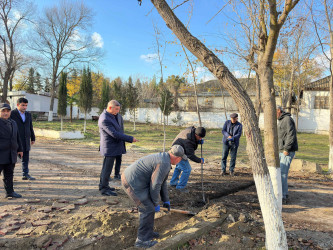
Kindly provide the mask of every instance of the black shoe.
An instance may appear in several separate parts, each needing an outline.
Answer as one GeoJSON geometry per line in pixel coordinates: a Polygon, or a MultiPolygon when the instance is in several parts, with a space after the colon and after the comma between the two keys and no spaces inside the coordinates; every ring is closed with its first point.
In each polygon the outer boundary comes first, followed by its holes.
{"type": "Polygon", "coordinates": [[[110,191],[112,190],[108,190],[101,193],[101,194],[105,196],[117,196],[117,193],[110,191]]]}
{"type": "Polygon", "coordinates": [[[22,180],[34,180],[36,179],[28,174],[26,176],[25,174],[22,178],[22,180]]]}
{"type": "Polygon", "coordinates": [[[161,235],[157,232],[154,232],[153,231],[152,236],[153,239],[161,237],[159,236],[161,235]]]}
{"type": "Polygon", "coordinates": [[[12,193],[8,194],[6,194],[6,198],[10,197],[15,198],[22,198],[22,195],[19,194],[13,191],[12,193]]]}
{"type": "Polygon", "coordinates": [[[134,246],[140,248],[149,248],[153,246],[158,242],[156,241],[151,241],[153,240],[146,241],[142,241],[138,239],[137,239],[134,246]]]}
{"type": "Polygon", "coordinates": [[[111,187],[107,187],[109,188],[107,190],[111,191],[115,191],[115,188],[111,187]]]}
{"type": "Polygon", "coordinates": [[[282,198],[282,204],[287,204],[287,199],[286,198],[282,198]]]}
{"type": "Polygon", "coordinates": [[[114,180],[119,181],[121,180],[121,175],[115,175],[114,178],[114,180]]]}

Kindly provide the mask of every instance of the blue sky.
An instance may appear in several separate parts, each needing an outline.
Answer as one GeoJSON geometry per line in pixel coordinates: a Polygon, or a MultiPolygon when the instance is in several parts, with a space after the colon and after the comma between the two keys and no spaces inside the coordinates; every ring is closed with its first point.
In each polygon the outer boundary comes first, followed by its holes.
{"type": "MultiPolygon", "coordinates": [[[[156,54],[156,42],[154,33],[153,22],[161,32],[163,37],[160,41],[164,46],[164,41],[175,41],[175,37],[166,26],[149,0],[143,0],[141,7],[136,0],[84,0],[84,3],[91,8],[95,13],[93,25],[90,32],[99,40],[100,44],[105,52],[105,55],[97,69],[105,74],[104,75],[113,79],[118,76],[126,79],[130,76],[144,78],[150,78],[156,75],[158,79],[160,75],[159,65],[157,60],[152,60],[151,55],[156,54]]],[[[208,24],[205,23],[214,16],[223,5],[223,1],[215,0],[204,1],[200,0],[194,0],[195,4],[192,19],[191,17],[190,29],[193,34],[201,39],[205,39],[207,44],[216,46],[222,42],[216,35],[216,30],[219,29],[218,18],[215,19],[208,24]]],[[[163,72],[165,78],[170,75],[183,75],[186,67],[181,49],[178,45],[167,44],[163,61],[164,65],[163,72]]],[[[40,11],[45,7],[50,7],[58,3],[60,0],[34,0],[40,11]]],[[[177,9],[176,12],[185,23],[188,19],[189,4],[187,3],[177,9]]],[[[211,77],[209,72],[205,75],[203,67],[199,67],[200,76],[211,77]]]]}

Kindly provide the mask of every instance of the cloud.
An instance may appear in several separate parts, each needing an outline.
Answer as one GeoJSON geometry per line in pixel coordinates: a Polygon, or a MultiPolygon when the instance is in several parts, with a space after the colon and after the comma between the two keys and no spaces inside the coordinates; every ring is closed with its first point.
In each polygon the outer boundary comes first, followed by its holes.
{"type": "MultiPolygon", "coordinates": [[[[233,71],[232,74],[237,78],[247,78],[248,76],[248,72],[237,70],[235,71],[233,71]]],[[[253,72],[251,72],[250,77],[255,77],[255,73],[253,72]]]]}
{"type": "Polygon", "coordinates": [[[156,53],[153,54],[141,55],[140,58],[141,59],[145,61],[146,62],[150,63],[158,59],[158,54],[156,53]]]}
{"type": "MultiPolygon", "coordinates": [[[[322,53],[320,53],[313,59],[317,62],[316,63],[326,68],[327,69],[329,69],[330,66],[329,61],[326,56],[322,53]]],[[[328,50],[324,52],[326,53],[325,54],[330,58],[330,51],[328,50]]]]}
{"type": "Polygon", "coordinates": [[[97,47],[102,48],[104,44],[102,36],[99,33],[95,32],[91,35],[93,36],[91,37],[93,41],[95,47],[97,47]]]}

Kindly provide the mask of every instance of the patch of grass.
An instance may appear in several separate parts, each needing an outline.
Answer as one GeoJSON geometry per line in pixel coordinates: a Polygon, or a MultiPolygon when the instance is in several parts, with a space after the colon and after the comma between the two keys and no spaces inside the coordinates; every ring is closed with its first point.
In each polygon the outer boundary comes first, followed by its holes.
{"type": "MultiPolygon", "coordinates": [[[[149,153],[161,152],[163,149],[163,125],[136,123],[136,131],[133,131],[133,123],[125,122],[125,133],[134,137],[139,140],[139,142],[133,143],[127,143],[127,147],[132,149],[138,152],[149,153]]],[[[329,145],[328,140],[328,135],[322,135],[303,133],[298,133],[298,138],[299,150],[296,154],[297,158],[321,164],[328,164],[329,145]]],[[[222,146],[222,136],[221,129],[207,129],[207,132],[203,146],[203,157],[211,162],[221,162],[222,146]]],[[[83,143],[91,145],[99,145],[99,139],[100,141],[98,125],[96,121],[87,121],[87,131],[85,134],[85,139],[77,140],[67,140],[76,143],[83,143]]],[[[177,134],[186,127],[170,126],[166,126],[166,150],[168,150],[177,134]]],[[[244,136],[241,136],[240,145],[238,149],[237,162],[243,164],[248,164],[248,158],[246,150],[246,140],[244,136]]],[[[34,122],[34,127],[42,129],[50,129],[60,131],[60,122],[58,121],[49,122],[43,121],[34,122]]],[[[75,120],[71,123],[68,121],[64,121],[64,130],[78,130],[83,131],[84,120],[75,120]]],[[[200,144],[196,153],[200,158],[200,144]]]]}

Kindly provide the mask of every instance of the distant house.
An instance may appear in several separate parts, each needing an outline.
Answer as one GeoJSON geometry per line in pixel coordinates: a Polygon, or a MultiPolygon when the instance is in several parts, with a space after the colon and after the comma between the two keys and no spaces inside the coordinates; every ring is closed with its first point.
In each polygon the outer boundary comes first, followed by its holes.
{"type": "MultiPolygon", "coordinates": [[[[197,90],[199,106],[201,111],[206,111],[217,112],[226,110],[227,111],[237,111],[238,109],[236,105],[230,94],[222,87],[221,83],[217,80],[211,80],[203,83],[197,84],[197,90]]],[[[179,90],[178,104],[181,111],[196,111],[196,102],[194,88],[193,86],[187,86],[179,90]]],[[[254,78],[240,78],[238,80],[253,102],[256,100],[256,83],[254,78]]]]}
{"type": "MultiPolygon", "coordinates": [[[[26,98],[29,102],[27,110],[33,114],[37,114],[39,118],[43,119],[47,119],[50,106],[51,98],[49,93],[45,92],[37,92],[37,94],[28,93],[24,91],[12,91],[8,93],[7,101],[8,99],[12,108],[12,109],[16,108],[16,104],[18,99],[22,97],[26,98]]],[[[80,118],[78,119],[84,118],[84,114],[80,112],[78,107],[74,105],[73,110],[73,118],[80,118]]],[[[54,100],[53,117],[57,117],[58,100],[56,97],[54,100]]],[[[98,116],[99,108],[92,108],[92,110],[87,117],[98,116]]],[[[67,118],[69,118],[69,105],[67,108],[67,118]]]]}
{"type": "Polygon", "coordinates": [[[323,78],[307,84],[303,87],[302,99],[302,103],[301,108],[316,109],[329,109],[329,88],[330,80],[331,76],[327,76],[323,78]]]}

